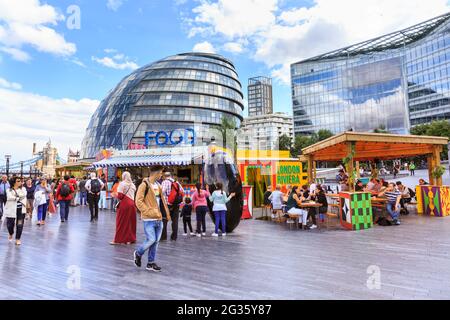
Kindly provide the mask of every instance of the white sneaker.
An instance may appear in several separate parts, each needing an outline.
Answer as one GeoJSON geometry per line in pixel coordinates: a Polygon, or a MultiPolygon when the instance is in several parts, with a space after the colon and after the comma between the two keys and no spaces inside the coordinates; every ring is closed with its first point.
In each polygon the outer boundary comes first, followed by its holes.
{"type": "Polygon", "coordinates": [[[226,233],[222,233],[222,236],[226,236],[226,233]]]}
{"type": "Polygon", "coordinates": [[[193,232],[190,233],[191,236],[195,236],[196,234],[193,232]]]}
{"type": "Polygon", "coordinates": [[[204,232],[203,231],[202,236],[206,236],[206,233],[204,232]]]}
{"type": "Polygon", "coordinates": [[[188,234],[187,233],[183,233],[183,236],[187,236],[188,234]]]}
{"type": "Polygon", "coordinates": [[[317,226],[313,224],[313,225],[310,226],[310,229],[316,229],[317,227],[317,226]]]}
{"type": "Polygon", "coordinates": [[[201,233],[197,233],[196,235],[197,237],[201,237],[201,233]]]}
{"type": "Polygon", "coordinates": [[[217,237],[218,237],[218,234],[216,233],[212,233],[212,235],[210,236],[217,237]]]}

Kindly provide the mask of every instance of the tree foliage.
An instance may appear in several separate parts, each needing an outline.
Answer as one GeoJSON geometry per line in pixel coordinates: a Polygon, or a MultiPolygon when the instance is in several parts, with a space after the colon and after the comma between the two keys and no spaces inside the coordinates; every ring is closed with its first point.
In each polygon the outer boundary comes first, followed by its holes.
{"type": "Polygon", "coordinates": [[[291,138],[285,134],[284,134],[279,137],[279,150],[291,150],[292,144],[291,138]]]}
{"type": "MultiPolygon", "coordinates": [[[[450,122],[446,120],[441,120],[439,121],[434,121],[430,123],[426,124],[418,125],[411,129],[411,134],[416,135],[437,136],[446,137],[450,138],[450,122]]],[[[444,146],[441,156],[442,159],[448,159],[448,147],[444,146]]]]}
{"type": "Polygon", "coordinates": [[[326,129],[322,129],[317,132],[314,133],[310,136],[300,135],[296,135],[293,148],[292,147],[291,152],[292,156],[296,157],[300,155],[301,153],[301,149],[302,149],[309,146],[333,136],[332,132],[326,129]]]}

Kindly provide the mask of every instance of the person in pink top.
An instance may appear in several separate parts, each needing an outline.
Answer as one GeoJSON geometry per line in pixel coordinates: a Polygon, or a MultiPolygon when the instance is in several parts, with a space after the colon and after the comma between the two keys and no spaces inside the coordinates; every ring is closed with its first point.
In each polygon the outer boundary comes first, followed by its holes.
{"type": "Polygon", "coordinates": [[[196,233],[197,237],[206,236],[206,215],[208,211],[207,199],[211,194],[207,191],[201,189],[201,184],[197,182],[196,186],[196,190],[192,196],[192,206],[196,213],[197,228],[196,233]]]}

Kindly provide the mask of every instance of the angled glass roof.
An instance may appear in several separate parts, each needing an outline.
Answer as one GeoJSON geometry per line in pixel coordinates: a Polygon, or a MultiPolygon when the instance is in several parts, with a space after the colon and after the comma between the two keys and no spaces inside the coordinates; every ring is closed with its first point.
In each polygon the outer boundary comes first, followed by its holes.
{"type": "Polygon", "coordinates": [[[321,60],[352,56],[391,49],[395,49],[409,44],[419,40],[425,37],[445,22],[450,19],[450,12],[402,30],[385,35],[340,49],[320,55],[298,62],[299,63],[309,62],[321,60]]]}

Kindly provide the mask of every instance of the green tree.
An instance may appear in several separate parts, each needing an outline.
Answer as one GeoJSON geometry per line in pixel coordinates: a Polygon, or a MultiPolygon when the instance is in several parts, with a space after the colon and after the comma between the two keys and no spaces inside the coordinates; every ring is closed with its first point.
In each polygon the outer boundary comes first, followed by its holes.
{"type": "MultiPolygon", "coordinates": [[[[442,120],[438,121],[434,121],[430,123],[416,126],[411,129],[411,134],[416,135],[437,136],[446,137],[450,138],[450,122],[446,120],[442,120]]],[[[444,160],[448,158],[448,147],[444,146],[441,156],[444,160]]]]}
{"type": "Polygon", "coordinates": [[[374,133],[391,133],[386,129],[385,125],[381,125],[383,124],[379,125],[376,129],[373,130],[374,133]]]}
{"type": "Polygon", "coordinates": [[[321,129],[316,133],[312,136],[315,136],[314,142],[319,142],[329,138],[333,136],[333,133],[329,130],[325,129],[321,129]]]}
{"type": "Polygon", "coordinates": [[[297,157],[301,154],[301,150],[306,147],[313,144],[311,137],[302,135],[296,135],[295,137],[293,149],[292,147],[291,152],[292,156],[297,157]]]}
{"type": "Polygon", "coordinates": [[[279,150],[291,150],[292,144],[291,138],[285,134],[284,134],[280,136],[279,141],[279,150]]]}
{"type": "Polygon", "coordinates": [[[222,118],[221,124],[219,128],[220,134],[221,132],[222,143],[222,147],[225,148],[229,147],[233,149],[233,157],[236,162],[237,150],[237,138],[236,134],[237,126],[235,120],[232,118],[226,116],[222,118]]]}

